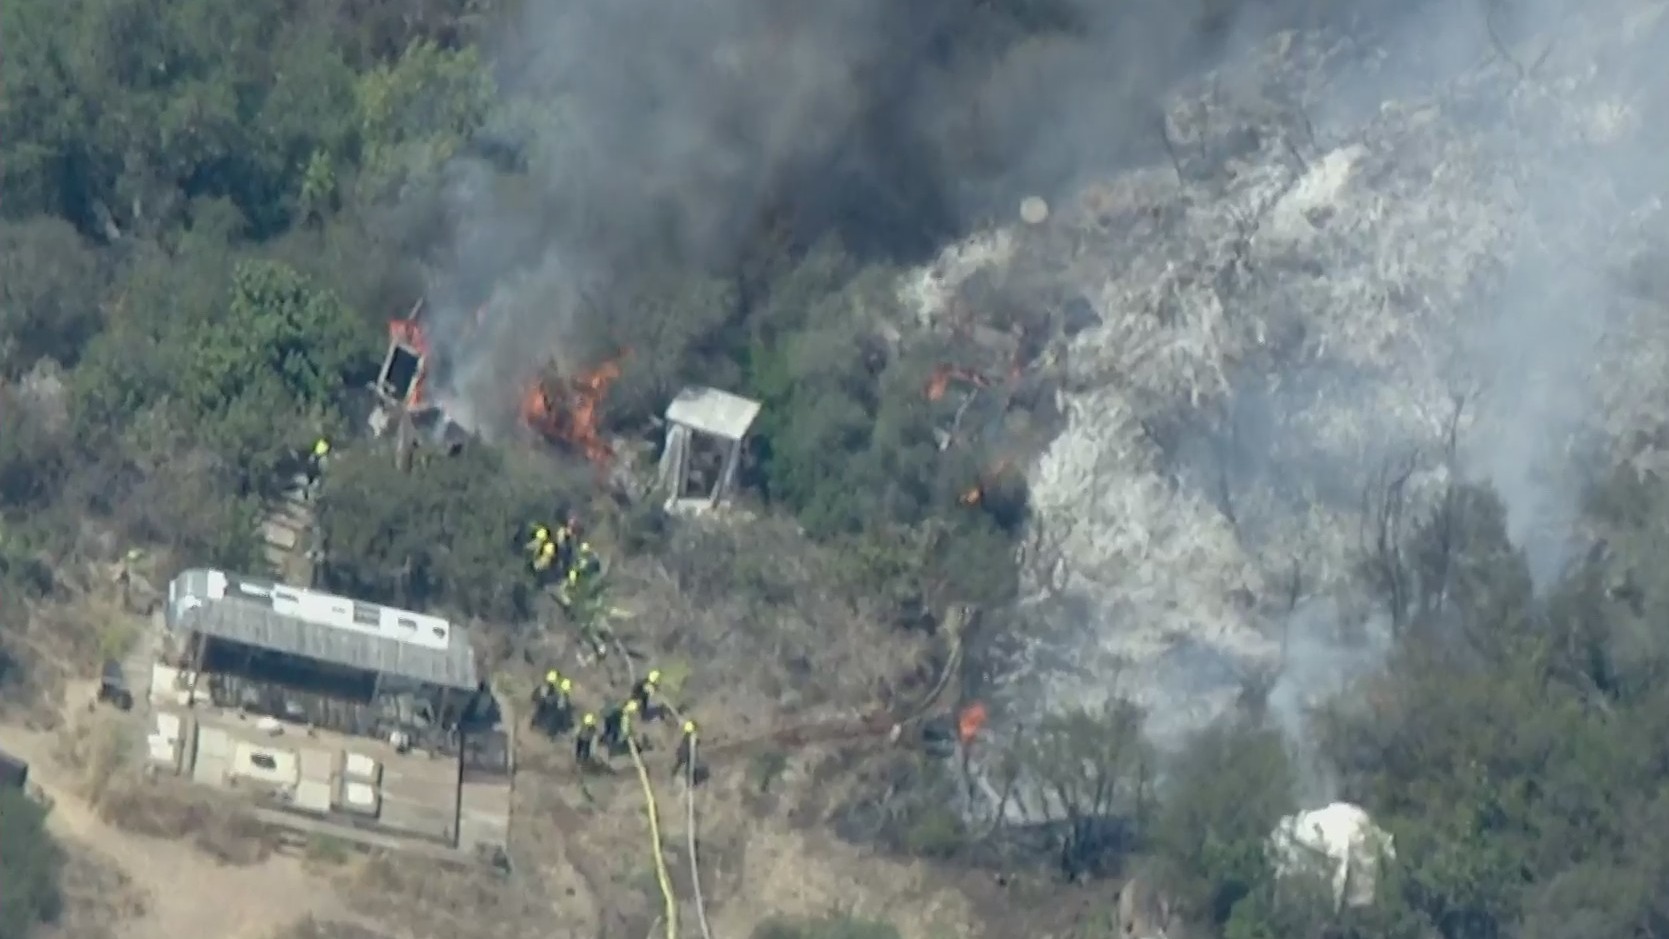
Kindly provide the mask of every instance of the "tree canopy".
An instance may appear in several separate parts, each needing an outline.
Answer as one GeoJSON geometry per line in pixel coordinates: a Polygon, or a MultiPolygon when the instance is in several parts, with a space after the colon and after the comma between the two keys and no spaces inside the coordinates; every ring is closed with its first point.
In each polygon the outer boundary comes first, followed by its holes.
{"type": "MultiPolygon", "coordinates": [[[[958,223],[942,177],[984,180],[999,173],[1001,143],[958,131],[942,152],[906,145],[918,130],[879,95],[824,149],[802,155],[704,229],[674,194],[640,206],[654,226],[611,225],[610,193],[575,193],[549,169],[586,142],[567,136],[570,102],[493,61],[481,37],[514,31],[516,5],[471,0],[365,3],[337,0],[8,0],[0,15],[0,563],[0,665],[24,603],[60,591],[64,559],[126,543],[160,548],[173,562],[268,574],[255,529],[314,436],[343,440],[320,500],[321,584],[347,594],[515,626],[533,617],[537,585],[513,554],[525,523],[602,502],[592,469],[531,451],[512,435],[394,473],[363,430],[364,386],[381,360],[384,325],[441,280],[482,303],[498,285],[440,276],[470,238],[459,195],[561,211],[599,257],[597,283],[568,283],[583,314],[547,342],[593,355],[632,349],[606,407],[608,431],[635,446],[685,383],[718,385],[764,402],[745,482],[763,511],[787,513],[838,559],[827,575],[859,586],[901,624],[937,600],[1003,607],[1017,595],[1016,552],[1027,509],[1024,481],[985,485],[1003,454],[993,441],[946,446],[947,407],[924,394],[943,350],[901,341],[897,274],[958,223]]],[[[1054,868],[1073,877],[1118,877],[1148,861],[1184,912],[1210,934],[1239,939],[1310,937],[1645,937],[1669,934],[1669,563],[1669,481],[1630,470],[1596,483],[1582,521],[1594,548],[1554,584],[1535,584],[1495,492],[1460,483],[1358,568],[1395,640],[1382,668],[1313,715],[1299,741],[1252,705],[1166,754],[1144,737],[1133,705],[1061,713],[1027,730],[1014,753],[1068,811],[1042,839],[1054,868]],[[1336,910],[1321,891],[1275,879],[1266,836],[1310,788],[1295,742],[1317,752],[1327,791],[1362,805],[1394,835],[1398,851],[1371,906],[1336,910]]],[[[946,84],[1002,47],[1079,30],[1077,8],[1051,0],[945,0],[893,9],[902,52],[876,70],[905,85],[932,59],[946,84]]],[[[18,939],[56,912],[59,857],[34,803],[0,789],[0,939],[18,939]]],[[[532,269],[551,234],[541,220],[491,231],[479,280],[567,276],[532,269]]],[[[928,811],[886,837],[943,861],[980,834],[946,808],[954,792],[941,784],[928,811]]],[[[892,926],[840,917],[762,927],[758,939],[894,939],[892,926]]],[[[619,525],[623,550],[651,550],[659,527],[619,525]]],[[[1004,309],[1021,333],[1027,310],[1004,309]]]]}
{"type": "Polygon", "coordinates": [[[0,853],[0,939],[24,939],[38,923],[49,922],[57,917],[62,903],[57,882],[63,863],[62,852],[45,830],[46,810],[15,788],[0,786],[0,843],[5,847],[0,853]]]}

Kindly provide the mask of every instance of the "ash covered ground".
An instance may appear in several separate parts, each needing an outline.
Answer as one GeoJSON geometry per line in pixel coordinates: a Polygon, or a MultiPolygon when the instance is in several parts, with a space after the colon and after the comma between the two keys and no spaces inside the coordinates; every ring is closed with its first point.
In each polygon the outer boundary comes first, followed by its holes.
{"type": "Polygon", "coordinates": [[[1153,163],[1053,194],[1048,220],[979,233],[905,279],[903,294],[929,322],[946,316],[959,285],[973,274],[1048,282],[1052,296],[1082,296],[1100,322],[1051,348],[1036,366],[1058,377],[1065,427],[1029,469],[1035,513],[1025,560],[1024,633],[998,694],[1023,715],[1131,694],[1150,708],[1151,729],[1161,741],[1222,711],[1249,673],[1284,668],[1273,702],[1290,716],[1377,659],[1376,608],[1355,573],[1364,534],[1363,495],[1390,465],[1408,465],[1415,502],[1450,474],[1492,482],[1507,503],[1510,529],[1540,577],[1552,576],[1581,540],[1564,522],[1580,500],[1587,471],[1600,459],[1655,465],[1663,451],[1635,431],[1665,404],[1669,327],[1644,299],[1662,243],[1669,95],[1659,79],[1669,46],[1663,3],[1570,4],[1499,24],[1479,13],[1459,32],[1408,31],[1368,42],[1335,32],[1285,33],[1169,98],[1153,163]]]}

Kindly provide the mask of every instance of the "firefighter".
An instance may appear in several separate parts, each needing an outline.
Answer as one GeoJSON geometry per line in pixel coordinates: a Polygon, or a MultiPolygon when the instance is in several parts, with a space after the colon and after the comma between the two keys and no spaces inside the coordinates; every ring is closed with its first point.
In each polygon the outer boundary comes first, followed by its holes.
{"type": "Polygon", "coordinates": [[[656,711],[652,699],[656,693],[661,680],[661,672],[657,669],[651,669],[646,675],[633,686],[631,694],[633,702],[642,713],[645,720],[651,720],[656,711]]]}
{"type": "Polygon", "coordinates": [[[625,703],[620,724],[620,741],[623,745],[633,740],[636,732],[635,721],[639,711],[638,703],[634,700],[625,703]]]}
{"type": "Polygon", "coordinates": [[[316,486],[322,476],[323,471],[331,450],[331,445],[326,437],[321,436],[314,444],[306,462],[306,481],[310,488],[316,486]]]}
{"type": "Polygon", "coordinates": [[[546,540],[538,547],[532,562],[532,570],[538,574],[544,574],[550,571],[555,563],[557,549],[553,542],[546,540]]]}
{"type": "Polygon", "coordinates": [[[572,727],[573,710],[572,705],[572,681],[565,677],[561,677],[554,686],[550,686],[540,710],[544,713],[544,725],[546,732],[554,736],[565,732],[572,727]]]}
{"type": "Polygon", "coordinates": [[[589,712],[583,715],[575,739],[575,754],[576,762],[582,766],[591,762],[594,742],[598,734],[597,718],[594,714],[589,712]]]}
{"type": "Polygon", "coordinates": [[[614,749],[620,740],[621,728],[624,718],[624,705],[617,705],[605,713],[603,720],[601,735],[604,745],[610,749],[614,749]]]}
{"type": "Polygon", "coordinates": [[[583,579],[592,579],[601,572],[601,559],[588,542],[580,542],[576,555],[573,561],[573,569],[577,570],[583,579]]]}
{"type": "Polygon", "coordinates": [[[524,544],[524,550],[531,556],[536,557],[543,546],[551,540],[551,536],[548,526],[541,523],[533,523],[528,530],[528,538],[524,544]]]}
{"type": "Polygon", "coordinates": [[[533,697],[535,708],[533,718],[533,724],[550,734],[557,732],[562,704],[561,687],[566,681],[555,668],[546,672],[544,680],[535,690],[533,697]]]}
{"type": "Polygon", "coordinates": [[[693,778],[695,772],[693,762],[694,750],[697,731],[696,724],[691,720],[686,720],[682,727],[682,736],[676,751],[673,775],[677,776],[679,772],[688,768],[693,778]]]}
{"type": "Polygon", "coordinates": [[[560,570],[566,573],[573,569],[575,543],[579,536],[579,526],[576,518],[570,514],[563,525],[559,527],[556,533],[557,561],[560,570]]]}
{"type": "Polygon", "coordinates": [[[612,752],[624,748],[634,732],[633,723],[638,710],[637,701],[630,700],[610,710],[604,719],[603,740],[612,752]]]}

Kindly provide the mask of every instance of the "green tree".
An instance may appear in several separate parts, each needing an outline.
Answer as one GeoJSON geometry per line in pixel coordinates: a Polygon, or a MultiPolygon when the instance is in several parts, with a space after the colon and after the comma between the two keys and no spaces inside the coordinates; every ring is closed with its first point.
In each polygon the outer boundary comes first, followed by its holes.
{"type": "Polygon", "coordinates": [[[188,200],[205,195],[232,198],[261,233],[276,231],[289,221],[307,157],[317,149],[339,150],[352,113],[350,77],[327,29],[279,0],[256,0],[227,7],[208,0],[74,0],[68,3],[21,0],[0,10],[0,29],[14,38],[0,74],[8,90],[8,107],[0,111],[0,200],[11,215],[53,212],[99,238],[161,233],[174,225],[188,200]]]}
{"type": "Polygon", "coordinates": [[[1155,846],[1164,863],[1167,885],[1191,920],[1225,925],[1241,900],[1270,885],[1272,871],[1267,854],[1268,839],[1282,818],[1296,809],[1296,775],[1279,729],[1243,716],[1236,716],[1199,732],[1184,747],[1167,769],[1170,778],[1154,833],[1155,846]]]}
{"type": "Polygon", "coordinates": [[[303,425],[308,415],[332,416],[344,388],[352,381],[371,376],[375,340],[366,323],[345,308],[332,293],[318,289],[291,267],[273,262],[248,261],[234,267],[231,294],[224,318],[197,327],[189,337],[182,336],[183,364],[172,393],[187,418],[196,421],[205,442],[237,463],[245,490],[259,490],[274,484],[276,472],[308,432],[303,425]]]}
{"type": "Polygon", "coordinates": [[[70,225],[56,218],[38,217],[24,221],[0,223],[0,376],[15,377],[43,357],[51,357],[66,367],[75,365],[83,348],[103,324],[100,306],[105,273],[101,260],[70,225]]]}
{"type": "Polygon", "coordinates": [[[407,607],[441,606],[469,614],[516,622],[529,614],[537,585],[517,547],[528,520],[559,517],[563,501],[542,478],[510,469],[499,455],[487,448],[468,447],[455,457],[420,462],[407,474],[395,470],[391,453],[381,448],[344,453],[334,463],[322,494],[320,514],[326,557],[322,572],[325,581],[342,592],[407,607]]]}
{"type": "Polygon", "coordinates": [[[37,924],[54,920],[60,912],[62,903],[58,883],[64,860],[62,853],[45,828],[46,810],[16,789],[0,787],[0,852],[0,939],[26,939],[37,924]]]}
{"type": "Polygon", "coordinates": [[[362,195],[373,202],[393,194],[412,182],[426,182],[464,149],[491,114],[497,90],[475,47],[447,51],[435,42],[424,40],[412,44],[397,61],[378,66],[360,77],[356,90],[362,195]]]}

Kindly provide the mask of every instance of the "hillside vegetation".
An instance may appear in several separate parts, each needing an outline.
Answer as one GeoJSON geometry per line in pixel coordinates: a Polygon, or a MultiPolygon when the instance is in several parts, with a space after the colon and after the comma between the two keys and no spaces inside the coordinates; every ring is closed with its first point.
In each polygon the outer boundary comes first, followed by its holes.
{"type": "MultiPolygon", "coordinates": [[[[691,605],[634,628],[736,682],[726,692],[750,704],[779,679],[808,707],[853,710],[916,669],[872,637],[913,634],[953,603],[980,606],[989,643],[1035,638],[1017,602],[1030,499],[1018,477],[968,498],[1015,449],[1011,439],[940,449],[946,407],[923,392],[959,339],[922,328],[899,278],[1008,193],[999,170],[1013,154],[980,132],[977,101],[925,152],[906,115],[881,107],[892,81],[919,94],[1084,54],[1088,23],[1070,3],[944,1],[917,5],[884,24],[906,38],[855,72],[879,84],[844,125],[804,144],[732,219],[683,214],[679,193],[566,192],[546,178],[562,134],[563,69],[529,82],[494,59],[539,6],[460,0],[396,4],[315,0],[12,0],[0,16],[0,453],[0,699],[48,693],[56,662],[31,629],[31,612],[73,595],[86,567],[143,547],[161,572],[192,564],[265,572],[255,525],[314,436],[341,442],[325,497],[323,583],[374,600],[430,608],[479,623],[494,649],[511,649],[549,610],[511,545],[519,525],[574,505],[600,520],[627,581],[691,605]],[[463,313],[519,274],[506,315],[527,323],[544,293],[543,230],[510,231],[529,216],[596,227],[597,282],[565,287],[586,297],[555,331],[510,337],[582,366],[630,348],[607,408],[608,429],[627,441],[648,438],[669,395],[688,382],[720,386],[764,401],[746,497],[762,521],[724,536],[685,532],[651,509],[612,506],[588,468],[508,433],[397,474],[359,427],[357,394],[381,363],[385,322],[440,287],[463,313]],[[468,265],[460,190],[523,208],[486,265],[468,265]],[[872,650],[844,675],[815,674],[813,652],[845,642],[872,650]]],[[[1250,675],[1220,721],[1165,749],[1150,738],[1147,688],[1103,662],[1030,660],[1027,667],[1082,672],[1112,700],[1011,716],[985,742],[1000,798],[1014,797],[1020,775],[1049,791],[1055,821],[1034,829],[967,802],[961,767],[904,750],[840,765],[847,805],[821,792],[793,819],[925,863],[987,919],[969,928],[998,939],[1071,915],[1082,939],[1127,933],[1101,917],[1115,884],[1136,876],[1168,896],[1174,931],[1232,939],[1638,937],[1669,933],[1669,635],[1669,483],[1652,467],[1597,447],[1576,562],[1538,585],[1501,498],[1450,454],[1421,499],[1405,501],[1375,465],[1337,484],[1363,503],[1348,550],[1330,558],[1389,625],[1390,648],[1379,668],[1295,725],[1270,706],[1271,675],[1250,675]],[[1317,879],[1276,880],[1263,849],[1279,818],[1321,797],[1359,802],[1395,836],[1397,851],[1371,905],[1337,910],[1317,879]],[[1043,885],[1038,896],[987,887],[1017,871],[1043,885]]],[[[44,836],[38,807],[0,791],[0,939],[19,938],[54,914],[60,854],[44,836]]],[[[1070,290],[983,293],[973,284],[979,324],[1011,336],[1061,328],[1070,290]]],[[[820,920],[766,922],[756,937],[893,937],[855,895],[820,920]]],[[[1110,493],[1089,473],[1073,510],[1135,551],[1167,535],[1102,513],[1110,493]]],[[[1184,357],[1102,369],[1105,384],[1165,379],[1184,357]]],[[[813,5],[792,5],[764,47],[817,20],[813,5]]],[[[632,88],[618,106],[653,111],[657,87],[632,88]]],[[[753,766],[758,804],[782,767],[753,766]]],[[[1033,388],[1039,427],[1053,395],[1033,388]]],[[[1661,283],[1640,302],[1669,309],[1661,283]]],[[[1640,439],[1663,440],[1657,415],[1640,439]]]]}

